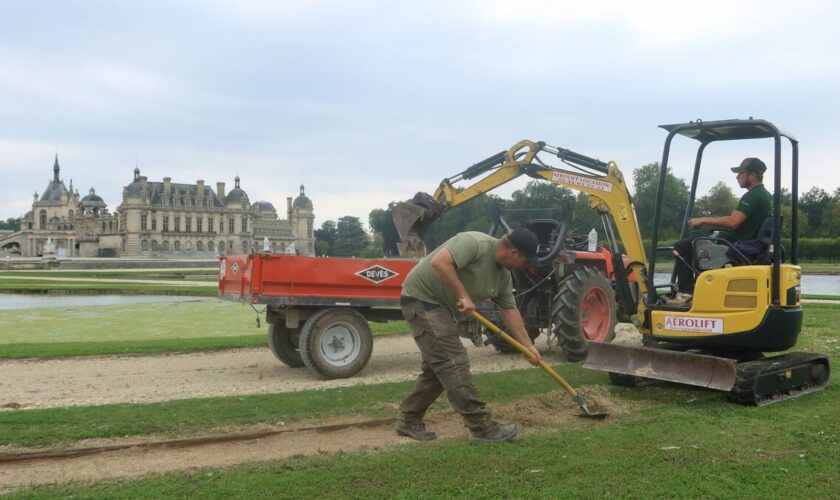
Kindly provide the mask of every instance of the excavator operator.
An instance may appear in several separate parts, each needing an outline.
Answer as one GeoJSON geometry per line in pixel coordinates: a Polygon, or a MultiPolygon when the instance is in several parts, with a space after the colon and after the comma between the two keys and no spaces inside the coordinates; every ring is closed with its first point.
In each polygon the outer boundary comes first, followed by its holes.
{"type": "MultiPolygon", "coordinates": [[[[743,160],[739,166],[731,168],[732,172],[737,174],[736,178],[741,188],[747,189],[747,193],[742,196],[736,209],[726,216],[689,218],[688,225],[692,228],[702,225],[720,226],[727,229],[726,239],[732,242],[757,239],[759,229],[765,220],[772,212],[772,197],[763,184],[763,176],[767,166],[760,159],[751,157],[743,160]]],[[[677,278],[677,295],[667,301],[667,305],[683,307],[691,304],[695,280],[694,271],[689,263],[692,262],[693,245],[689,238],[674,243],[674,251],[677,256],[675,263],[677,278]]]]}

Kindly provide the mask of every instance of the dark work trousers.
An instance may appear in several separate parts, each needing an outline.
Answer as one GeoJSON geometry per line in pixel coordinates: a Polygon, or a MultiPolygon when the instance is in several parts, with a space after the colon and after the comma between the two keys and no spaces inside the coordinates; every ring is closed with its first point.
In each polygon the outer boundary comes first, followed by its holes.
{"type": "MultiPolygon", "coordinates": [[[[683,293],[694,294],[695,278],[694,273],[690,267],[679,258],[675,257],[675,266],[677,278],[677,291],[683,293]]],[[[677,241],[673,246],[674,250],[687,262],[692,264],[693,254],[693,246],[691,240],[685,239],[677,241]]]]}
{"type": "Polygon", "coordinates": [[[458,329],[451,313],[443,307],[403,296],[401,302],[403,315],[408,325],[410,332],[419,348],[422,357],[421,370],[412,393],[399,406],[399,418],[406,426],[422,422],[426,411],[444,390],[452,408],[462,415],[466,426],[472,430],[484,430],[491,423],[491,414],[484,401],[479,398],[471,376],[469,362],[466,350],[461,342],[458,329]]]}

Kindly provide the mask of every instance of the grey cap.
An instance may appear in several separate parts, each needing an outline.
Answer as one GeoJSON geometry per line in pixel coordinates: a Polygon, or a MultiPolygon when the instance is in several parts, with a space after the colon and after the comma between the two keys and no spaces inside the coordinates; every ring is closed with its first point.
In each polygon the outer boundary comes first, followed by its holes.
{"type": "Polygon", "coordinates": [[[731,168],[731,171],[735,173],[750,172],[762,173],[763,174],[766,170],[766,165],[760,159],[756,158],[745,158],[738,167],[731,168]]]}

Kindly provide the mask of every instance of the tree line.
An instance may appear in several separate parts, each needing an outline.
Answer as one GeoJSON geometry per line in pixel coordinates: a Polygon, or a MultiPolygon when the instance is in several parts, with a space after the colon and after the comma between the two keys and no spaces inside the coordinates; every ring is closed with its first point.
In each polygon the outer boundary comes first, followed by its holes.
{"type": "MultiPolygon", "coordinates": [[[[533,180],[520,190],[514,191],[509,199],[490,194],[478,197],[445,213],[429,227],[425,242],[430,251],[460,231],[488,231],[494,218],[494,210],[498,210],[511,227],[523,227],[528,220],[540,218],[568,221],[573,235],[585,236],[593,227],[603,236],[603,227],[597,212],[590,207],[587,194],[543,181],[533,180]]],[[[317,256],[378,258],[398,256],[397,246],[398,238],[392,219],[393,209],[397,202],[391,202],[387,207],[372,210],[368,217],[369,234],[358,217],[347,216],[325,222],[315,232],[317,256]]],[[[831,258],[832,248],[840,242],[831,239],[827,244],[807,240],[833,238],[840,228],[840,187],[829,193],[815,186],[799,197],[799,233],[802,240],[804,258],[831,258]]],[[[680,236],[690,191],[688,183],[675,175],[669,168],[666,174],[660,218],[659,241],[674,241],[680,236]]],[[[654,211],[660,170],[658,162],[653,162],[633,170],[633,201],[642,237],[649,240],[653,232],[654,211]]],[[[705,195],[696,197],[691,215],[696,217],[726,215],[736,208],[742,193],[735,193],[725,181],[719,181],[705,195]]],[[[791,193],[783,188],[782,193],[783,239],[790,239],[791,193]]]]}

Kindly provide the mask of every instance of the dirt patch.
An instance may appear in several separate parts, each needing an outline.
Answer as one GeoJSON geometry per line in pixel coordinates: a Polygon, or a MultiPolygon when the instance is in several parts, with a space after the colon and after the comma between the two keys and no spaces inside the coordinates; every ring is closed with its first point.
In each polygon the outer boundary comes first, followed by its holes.
{"type": "MultiPolygon", "coordinates": [[[[392,420],[371,422],[369,417],[345,415],[326,419],[297,422],[287,429],[304,429],[308,427],[350,424],[347,428],[335,430],[300,430],[282,433],[258,439],[177,448],[138,446],[155,442],[155,438],[107,440],[90,440],[79,443],[79,447],[105,446],[117,444],[136,444],[131,448],[71,458],[42,460],[0,464],[0,493],[38,484],[130,478],[173,471],[185,471],[211,467],[218,467],[327,453],[376,451],[399,445],[434,446],[434,443],[418,443],[394,434],[392,420]]],[[[605,424],[578,418],[579,408],[564,392],[557,391],[530,397],[507,404],[493,406],[494,418],[504,422],[518,422],[522,428],[522,437],[563,428],[565,432],[574,432],[578,425],[568,425],[573,422],[583,425],[606,425],[633,411],[632,407],[611,398],[608,390],[600,387],[583,387],[581,392],[590,404],[602,409],[609,408],[610,415],[605,424]]],[[[429,413],[426,425],[438,433],[440,441],[466,441],[467,432],[459,415],[449,409],[429,413]]],[[[262,430],[277,430],[285,426],[260,426],[224,429],[229,432],[254,432],[262,430]]],[[[26,450],[6,448],[4,454],[26,450]]]]}

